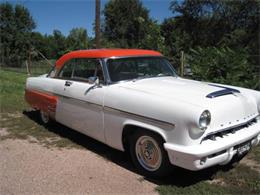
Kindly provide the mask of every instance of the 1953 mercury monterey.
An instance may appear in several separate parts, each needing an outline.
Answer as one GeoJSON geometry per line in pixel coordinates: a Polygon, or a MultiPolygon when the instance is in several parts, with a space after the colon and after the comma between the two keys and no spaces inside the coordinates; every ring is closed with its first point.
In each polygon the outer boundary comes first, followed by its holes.
{"type": "Polygon", "coordinates": [[[149,176],[161,176],[168,173],[173,164],[190,170],[200,170],[215,165],[223,165],[229,163],[233,157],[238,155],[243,156],[254,146],[260,142],[260,92],[248,89],[185,79],[178,76],[166,58],[156,51],[125,49],[99,49],[97,50],[83,50],[71,52],[61,57],[49,74],[28,78],[26,84],[25,99],[32,107],[40,111],[40,117],[43,123],[47,123],[52,119],[117,149],[123,151],[128,150],[135,165],[140,172],[149,176]]]}

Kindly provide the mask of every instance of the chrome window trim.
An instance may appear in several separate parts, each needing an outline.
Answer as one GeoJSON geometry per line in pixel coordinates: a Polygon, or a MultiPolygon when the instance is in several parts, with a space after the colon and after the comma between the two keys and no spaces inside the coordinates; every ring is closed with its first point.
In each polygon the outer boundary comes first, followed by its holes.
{"type": "MultiPolygon", "coordinates": [[[[111,80],[108,69],[107,64],[108,60],[113,59],[118,59],[135,58],[140,58],[144,57],[159,58],[166,59],[169,63],[170,66],[169,66],[171,70],[175,73],[176,76],[174,77],[179,77],[172,65],[167,58],[163,56],[149,55],[132,55],[128,56],[119,56],[115,57],[103,58],[104,63],[106,71],[107,77],[107,85],[109,85],[121,83],[127,82],[135,80],[136,79],[132,79],[120,81],[115,82],[111,81],[111,80]]],[[[156,77],[152,77],[150,78],[154,78],[156,77]]]]}
{"type": "MultiPolygon", "coordinates": [[[[53,77],[54,79],[69,80],[78,82],[89,83],[88,81],[81,79],[83,80],[79,79],[73,79],[72,77],[68,78],[70,77],[59,77],[60,74],[67,62],[71,62],[69,61],[77,59],[82,59],[97,60],[101,66],[102,71],[104,79],[104,84],[102,83],[101,85],[106,85],[107,81],[107,74],[105,74],[105,70],[104,72],[105,66],[102,58],[88,58],[80,57],[78,58],[72,58],[64,63],[61,68],[57,72],[55,77],[53,77]]],[[[74,72],[75,64],[74,64],[73,68],[73,72],[74,72]]]]}

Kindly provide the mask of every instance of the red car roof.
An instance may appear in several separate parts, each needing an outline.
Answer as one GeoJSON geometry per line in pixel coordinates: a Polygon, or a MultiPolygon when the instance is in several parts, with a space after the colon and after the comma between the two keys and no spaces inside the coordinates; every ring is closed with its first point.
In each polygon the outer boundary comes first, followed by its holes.
{"type": "Polygon", "coordinates": [[[130,56],[162,56],[162,54],[158,52],[151,50],[131,49],[94,49],[90,50],[83,50],[73,51],[68,53],[64,55],[56,61],[56,66],[58,67],[62,67],[65,62],[73,58],[104,58],[130,56]]]}

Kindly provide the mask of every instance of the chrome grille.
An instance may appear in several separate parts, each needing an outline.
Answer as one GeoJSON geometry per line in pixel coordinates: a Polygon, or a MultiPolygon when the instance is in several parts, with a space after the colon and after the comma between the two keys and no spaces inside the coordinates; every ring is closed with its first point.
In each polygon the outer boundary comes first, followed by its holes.
{"type": "Polygon", "coordinates": [[[208,140],[212,140],[215,141],[218,137],[222,138],[226,135],[230,134],[234,134],[238,131],[245,128],[249,127],[257,123],[257,122],[256,118],[255,118],[251,120],[246,123],[245,123],[241,125],[229,128],[222,131],[220,131],[210,134],[206,136],[202,139],[201,144],[204,141],[208,140]]]}

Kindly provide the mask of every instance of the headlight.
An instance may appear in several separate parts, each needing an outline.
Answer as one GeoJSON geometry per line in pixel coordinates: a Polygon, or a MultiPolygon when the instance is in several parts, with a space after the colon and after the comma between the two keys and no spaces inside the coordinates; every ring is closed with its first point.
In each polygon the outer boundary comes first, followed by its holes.
{"type": "Polygon", "coordinates": [[[260,122],[260,115],[259,115],[255,118],[257,122],[260,122]]]}
{"type": "Polygon", "coordinates": [[[208,126],[210,123],[211,119],[211,115],[209,111],[207,110],[205,110],[201,115],[199,119],[199,126],[201,130],[206,130],[208,126]]]}

